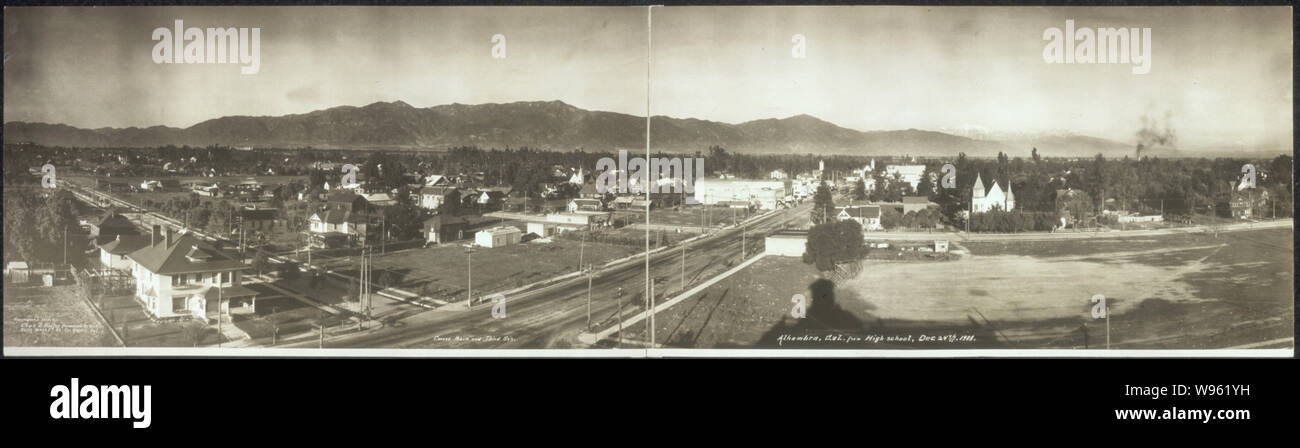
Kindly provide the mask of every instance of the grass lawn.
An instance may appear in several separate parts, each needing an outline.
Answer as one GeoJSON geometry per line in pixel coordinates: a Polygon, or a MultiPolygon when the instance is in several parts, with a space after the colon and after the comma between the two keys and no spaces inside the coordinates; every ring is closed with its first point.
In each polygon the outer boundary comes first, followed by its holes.
{"type": "MultiPolygon", "coordinates": [[[[473,286],[476,295],[509,289],[537,281],[576,271],[581,257],[583,264],[600,264],[636,253],[636,248],[610,244],[587,242],[584,249],[580,242],[555,238],[552,242],[530,242],[495,248],[475,248],[473,255],[473,286]]],[[[462,300],[465,292],[468,271],[466,249],[458,245],[443,245],[433,247],[402,250],[374,256],[374,279],[382,283],[386,274],[390,280],[389,285],[442,300],[462,300]]],[[[352,276],[357,275],[356,266],[349,260],[331,262],[337,272],[352,276]]],[[[340,295],[352,290],[353,286],[344,281],[331,279],[330,288],[338,290],[340,295]]]]}
{"type": "Polygon", "coordinates": [[[66,346],[89,347],[109,347],[118,345],[110,332],[94,315],[88,304],[76,296],[75,287],[71,285],[51,287],[18,287],[6,285],[3,291],[3,311],[4,317],[3,332],[5,346],[36,347],[59,347],[66,346]]]}
{"type": "MultiPolygon", "coordinates": [[[[1090,319],[1091,296],[1102,293],[1111,307],[1111,341],[1114,348],[1160,348],[1205,349],[1281,340],[1270,347],[1291,347],[1294,266],[1291,229],[1274,229],[1205,235],[1179,235],[1123,239],[964,243],[974,255],[960,261],[895,263],[863,262],[861,273],[851,279],[819,283],[816,270],[791,257],[767,257],[735,275],[661,313],[656,318],[657,339],[673,347],[737,347],[770,346],[814,348],[1098,348],[1105,345],[1105,321],[1090,319]],[[803,294],[811,302],[807,319],[796,320],[790,316],[793,294],[803,294]],[[957,343],[942,339],[955,334],[957,343]]],[[[642,338],[642,324],[624,332],[628,338],[642,338]]]]}
{"type": "MultiPolygon", "coordinates": [[[[194,324],[192,320],[172,321],[152,321],[139,303],[130,295],[109,296],[103,299],[102,311],[127,342],[128,346],[137,347],[190,347],[195,345],[194,341],[185,331],[186,326],[194,324]]],[[[217,343],[219,336],[223,341],[226,339],[218,334],[214,323],[204,335],[200,345],[217,343]]]]}
{"type": "MultiPolygon", "coordinates": [[[[291,298],[284,298],[284,305],[291,305],[287,302],[298,302],[302,306],[286,309],[271,303],[277,299],[272,299],[266,303],[259,299],[257,315],[240,315],[233,318],[234,324],[255,339],[270,338],[274,327],[279,326],[278,336],[282,339],[295,334],[314,331],[313,327],[321,317],[321,312],[315,308],[307,306],[291,298]]],[[[332,315],[326,318],[327,326],[338,324],[340,318],[332,315]]]]}
{"type": "MultiPolygon", "coordinates": [[[[682,226],[684,231],[688,228],[697,228],[702,225],[702,216],[705,221],[704,223],[714,227],[729,225],[740,222],[762,211],[734,210],[729,208],[712,206],[705,207],[699,206],[689,206],[679,209],[672,208],[654,209],[650,212],[651,224],[682,226]]],[[[644,212],[628,212],[618,212],[622,215],[627,214],[633,222],[644,223],[644,212]]]]}

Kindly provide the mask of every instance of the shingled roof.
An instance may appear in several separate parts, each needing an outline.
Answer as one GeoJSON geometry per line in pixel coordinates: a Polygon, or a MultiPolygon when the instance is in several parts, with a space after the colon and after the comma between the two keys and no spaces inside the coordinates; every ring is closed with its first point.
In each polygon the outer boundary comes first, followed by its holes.
{"type": "Polygon", "coordinates": [[[111,212],[104,215],[95,226],[101,229],[110,229],[117,230],[117,233],[132,234],[138,234],[138,231],[128,218],[116,212],[111,212]]]}
{"type": "Polygon", "coordinates": [[[126,255],[149,245],[150,240],[148,236],[132,235],[123,236],[119,234],[116,238],[100,245],[99,248],[113,255],[126,255]]]}
{"type": "Polygon", "coordinates": [[[188,273],[239,270],[249,268],[242,262],[237,260],[196,237],[191,234],[185,233],[174,236],[172,243],[168,244],[167,239],[159,236],[154,243],[148,245],[129,254],[128,257],[141,266],[156,274],[166,275],[188,273]]]}

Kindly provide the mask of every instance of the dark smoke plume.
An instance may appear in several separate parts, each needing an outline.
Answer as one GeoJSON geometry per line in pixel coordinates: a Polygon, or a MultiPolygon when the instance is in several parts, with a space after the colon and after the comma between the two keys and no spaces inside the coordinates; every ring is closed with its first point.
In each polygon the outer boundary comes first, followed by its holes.
{"type": "Polygon", "coordinates": [[[1162,124],[1160,120],[1149,115],[1144,115],[1141,119],[1141,128],[1136,134],[1138,141],[1136,148],[1136,157],[1141,158],[1143,150],[1161,147],[1176,148],[1176,134],[1170,125],[1172,113],[1166,111],[1162,130],[1162,124]]]}

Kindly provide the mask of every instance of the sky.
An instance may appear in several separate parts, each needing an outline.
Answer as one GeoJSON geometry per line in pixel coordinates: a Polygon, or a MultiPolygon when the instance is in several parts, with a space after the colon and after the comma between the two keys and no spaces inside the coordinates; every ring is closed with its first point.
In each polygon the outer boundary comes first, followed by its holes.
{"type": "Polygon", "coordinates": [[[766,7],[762,8],[674,7],[654,9],[651,91],[653,113],[681,117],[700,117],[729,122],[809,114],[851,129],[868,130],[974,128],[1006,133],[1066,131],[1132,143],[1145,115],[1166,125],[1187,145],[1283,140],[1290,146],[1292,127],[1292,72],[1291,11],[1286,8],[1127,8],[956,7],[881,7],[766,7]],[[1068,18],[1079,27],[1151,27],[1151,65],[1149,74],[1134,75],[1129,64],[1047,64],[1043,59],[1045,28],[1064,28],[1068,18]],[[792,58],[793,35],[804,35],[804,59],[792,58]]]}
{"type": "Polygon", "coordinates": [[[337,106],[401,100],[419,108],[443,104],[560,100],[578,107],[644,116],[648,99],[652,114],[733,122],[807,114],[856,130],[981,130],[996,134],[1068,131],[1130,143],[1148,116],[1175,131],[1182,146],[1286,142],[1292,137],[1292,48],[1289,8],[857,7],[670,7],[654,7],[649,29],[645,7],[313,7],[5,8],[4,120],[62,123],[85,128],[167,125],[181,128],[226,115],[285,115],[337,106]],[[152,32],[181,18],[188,27],[261,27],[261,68],[256,75],[241,75],[237,64],[154,64],[152,32]],[[1150,73],[1134,75],[1129,64],[1050,64],[1043,61],[1044,29],[1064,27],[1069,18],[1079,27],[1152,28],[1150,73]],[[494,34],[506,35],[506,58],[491,58],[494,34]],[[793,35],[803,35],[805,58],[792,58],[793,35]]]}
{"type": "Polygon", "coordinates": [[[104,8],[5,8],[4,120],[53,122],[89,128],[164,125],[184,128],[208,119],[229,115],[279,115],[306,112],[336,106],[400,100],[420,108],[453,103],[474,104],[500,102],[560,100],[581,108],[645,114],[646,9],[629,7],[585,8],[361,7],[180,7],[158,8],[112,7],[104,8]],[[152,30],[171,26],[178,18],[187,27],[260,28],[261,65],[258,74],[242,75],[237,64],[154,64],[152,30]],[[505,35],[505,59],[492,58],[493,35],[505,35]]]}

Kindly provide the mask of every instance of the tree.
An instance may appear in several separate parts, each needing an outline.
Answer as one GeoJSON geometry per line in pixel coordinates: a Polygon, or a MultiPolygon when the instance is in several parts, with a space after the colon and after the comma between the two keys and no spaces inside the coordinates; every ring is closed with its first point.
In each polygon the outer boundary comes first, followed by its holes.
{"type": "Polygon", "coordinates": [[[810,216],[811,222],[815,225],[824,224],[834,216],[834,204],[832,194],[827,184],[823,181],[819,185],[814,195],[814,204],[810,216]]]}
{"type": "MultiPolygon", "coordinates": [[[[33,196],[32,194],[15,192],[5,195],[4,202],[4,225],[6,229],[36,229],[33,196]]],[[[34,231],[10,231],[4,233],[6,259],[11,251],[16,251],[21,259],[31,261],[36,260],[39,239],[34,231]]]]}
{"type": "Polygon", "coordinates": [[[425,217],[423,209],[409,203],[405,204],[401,203],[383,208],[386,229],[396,240],[403,240],[417,238],[422,230],[425,217]]]}
{"type": "Polygon", "coordinates": [[[929,173],[923,173],[917,185],[916,192],[917,195],[929,198],[934,195],[934,186],[932,181],[931,181],[929,173]]]}
{"type": "Polygon", "coordinates": [[[865,181],[860,177],[854,185],[853,196],[854,200],[863,200],[867,199],[867,194],[866,190],[865,181]]]}
{"type": "Polygon", "coordinates": [[[262,247],[258,247],[254,256],[252,263],[252,267],[257,271],[259,276],[260,276],[266,271],[270,269],[269,260],[262,247]]]}
{"type": "Polygon", "coordinates": [[[1098,153],[1095,157],[1093,165],[1088,176],[1089,192],[1094,200],[1094,208],[1100,211],[1105,202],[1105,194],[1107,178],[1105,171],[1106,162],[1102,154],[1098,153]]]}
{"type": "Polygon", "coordinates": [[[805,252],[803,256],[803,262],[814,264],[820,271],[834,271],[838,262],[857,259],[861,254],[863,242],[862,229],[860,224],[853,220],[831,222],[813,226],[809,231],[805,252]]]}

